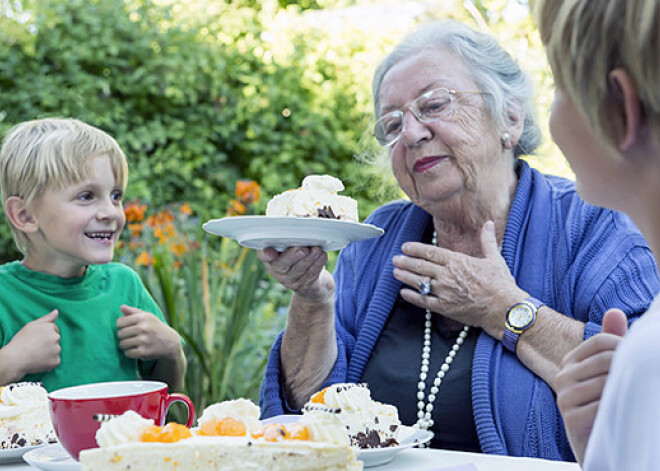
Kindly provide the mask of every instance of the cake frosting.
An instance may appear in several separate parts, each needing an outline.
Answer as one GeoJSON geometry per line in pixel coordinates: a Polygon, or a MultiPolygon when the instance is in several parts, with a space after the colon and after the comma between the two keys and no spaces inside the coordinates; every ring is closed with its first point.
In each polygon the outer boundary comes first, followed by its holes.
{"type": "Polygon", "coordinates": [[[197,421],[199,429],[211,427],[219,422],[227,419],[231,419],[242,424],[245,429],[245,434],[252,434],[263,427],[259,419],[260,415],[260,409],[252,401],[241,398],[240,399],[230,400],[210,405],[205,409],[197,421]]]}
{"type": "Polygon", "coordinates": [[[341,179],[328,175],[311,175],[304,178],[300,188],[289,190],[275,196],[267,203],[266,216],[307,217],[337,219],[358,222],[357,201],[349,197],[336,194],[345,189],[341,179]]]}
{"type": "Polygon", "coordinates": [[[362,448],[376,448],[398,445],[397,438],[401,423],[398,417],[398,411],[395,406],[372,400],[370,390],[366,384],[346,383],[337,383],[326,388],[313,395],[303,408],[303,415],[322,415],[330,413],[337,416],[346,428],[352,445],[362,448]]]}
{"type": "Polygon", "coordinates": [[[350,442],[339,419],[331,414],[302,417],[298,422],[289,424],[265,424],[258,420],[260,409],[250,401],[242,399],[210,405],[205,409],[194,428],[190,429],[178,424],[169,424],[164,427],[155,426],[151,420],[144,419],[134,412],[129,411],[102,424],[96,436],[99,448],[83,450],[79,456],[83,471],[101,470],[108,471],[128,470],[133,471],[204,471],[216,469],[226,471],[266,470],[273,471],[362,471],[362,462],[358,461],[356,450],[349,446],[350,442]]]}
{"type": "Polygon", "coordinates": [[[0,449],[17,448],[48,443],[55,443],[57,439],[52,424],[50,416],[47,392],[39,383],[32,383],[24,382],[10,384],[4,387],[0,387],[0,449]]]}

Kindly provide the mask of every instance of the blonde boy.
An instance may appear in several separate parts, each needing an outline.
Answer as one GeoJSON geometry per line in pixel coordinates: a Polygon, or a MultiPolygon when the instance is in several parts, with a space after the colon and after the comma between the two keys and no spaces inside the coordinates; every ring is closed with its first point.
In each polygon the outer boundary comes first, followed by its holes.
{"type": "MultiPolygon", "coordinates": [[[[575,170],[578,190],[585,199],[595,204],[626,212],[639,227],[650,244],[657,262],[660,252],[660,2],[656,0],[536,0],[535,14],[557,85],[550,121],[551,134],[575,170]]],[[[619,310],[608,311],[603,321],[603,333],[590,338],[567,355],[555,382],[558,402],[576,456],[586,471],[658,470],[660,465],[660,398],[660,297],[656,298],[646,314],[634,324],[628,334],[625,318],[619,310]]]]}
{"type": "Polygon", "coordinates": [[[18,247],[24,255],[23,259],[0,266],[0,385],[22,380],[39,381],[49,390],[85,383],[120,380],[155,379],[167,382],[172,389],[181,389],[186,366],[179,335],[165,323],[162,314],[134,271],[124,265],[111,262],[115,246],[125,222],[122,203],[128,172],[125,156],[114,139],[102,131],[77,120],[49,118],[21,123],[10,130],[0,150],[0,181],[4,210],[18,247]]]}

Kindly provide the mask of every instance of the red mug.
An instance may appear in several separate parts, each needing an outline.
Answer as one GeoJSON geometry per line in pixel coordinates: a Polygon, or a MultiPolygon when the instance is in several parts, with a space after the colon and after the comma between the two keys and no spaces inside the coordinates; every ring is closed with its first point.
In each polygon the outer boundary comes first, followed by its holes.
{"type": "Polygon", "coordinates": [[[95,436],[101,424],[99,419],[100,415],[120,415],[129,410],[133,410],[145,418],[154,420],[156,425],[164,425],[168,408],[173,402],[182,402],[186,404],[188,411],[187,427],[192,426],[195,412],[192,401],[183,394],[169,394],[166,383],[154,381],[121,381],[117,382],[95,383],[59,389],[48,394],[54,430],[61,444],[74,459],[78,460],[80,451],[98,447],[95,436]]]}

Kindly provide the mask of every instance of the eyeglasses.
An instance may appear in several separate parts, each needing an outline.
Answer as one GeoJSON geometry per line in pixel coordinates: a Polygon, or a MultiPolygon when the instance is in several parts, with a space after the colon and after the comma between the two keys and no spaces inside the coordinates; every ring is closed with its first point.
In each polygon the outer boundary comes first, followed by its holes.
{"type": "Polygon", "coordinates": [[[374,136],[382,146],[387,147],[394,145],[401,137],[404,127],[404,118],[405,112],[409,109],[418,120],[423,123],[428,123],[439,120],[451,118],[454,110],[454,100],[455,95],[463,93],[478,94],[488,94],[484,92],[455,90],[442,87],[433,89],[425,93],[418,97],[405,107],[388,113],[379,118],[374,125],[373,134],[374,136]]]}

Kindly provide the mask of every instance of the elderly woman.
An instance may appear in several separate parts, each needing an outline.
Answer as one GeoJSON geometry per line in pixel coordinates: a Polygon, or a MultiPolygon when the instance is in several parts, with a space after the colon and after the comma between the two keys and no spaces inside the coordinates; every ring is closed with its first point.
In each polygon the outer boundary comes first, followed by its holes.
{"type": "Polygon", "coordinates": [[[660,287],[655,262],[642,236],[625,215],[589,205],[579,198],[571,181],[543,175],[518,158],[536,148],[540,136],[532,117],[530,84],[515,62],[492,38],[455,22],[432,23],[406,37],[376,70],[373,85],[376,117],[374,134],[388,152],[395,178],[410,200],[393,202],[375,211],[366,221],[385,229],[383,237],[351,244],[340,253],[334,276],[324,269],[327,257],[319,248],[292,248],[280,254],[270,248],[259,253],[271,275],[293,291],[286,329],[272,349],[263,385],[261,402],[264,416],[295,412],[316,390],[336,382],[367,382],[375,399],[397,406],[403,423],[433,430],[435,447],[562,460],[574,460],[553,394],[553,380],[563,356],[580,342],[600,331],[602,317],[607,308],[618,307],[632,319],[643,313],[660,287]]]}

